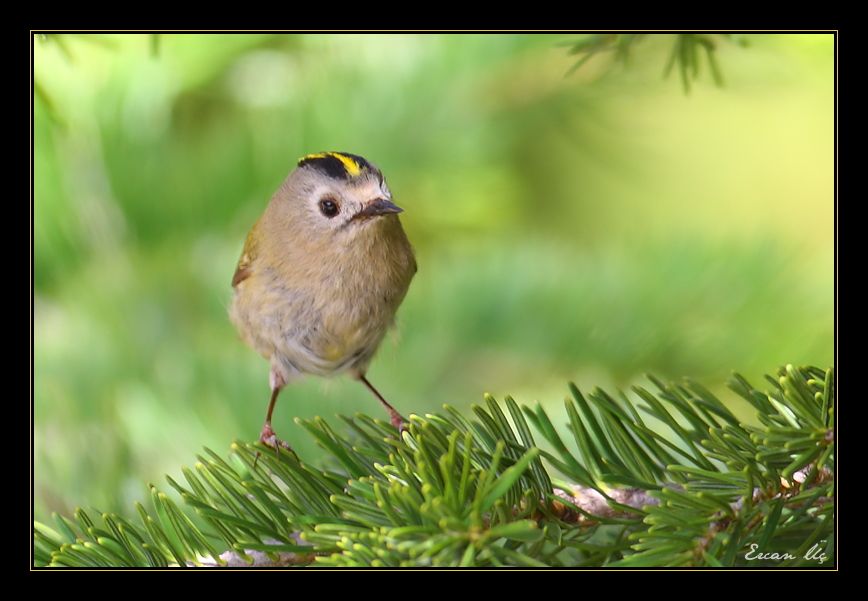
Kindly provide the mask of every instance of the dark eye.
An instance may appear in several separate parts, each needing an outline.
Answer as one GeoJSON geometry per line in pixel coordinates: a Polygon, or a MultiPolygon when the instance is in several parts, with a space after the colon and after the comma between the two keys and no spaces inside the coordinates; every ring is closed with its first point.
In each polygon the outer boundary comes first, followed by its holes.
{"type": "Polygon", "coordinates": [[[326,198],[319,201],[319,206],[320,210],[324,216],[328,218],[332,218],[336,216],[340,211],[338,204],[334,200],[326,198]]]}

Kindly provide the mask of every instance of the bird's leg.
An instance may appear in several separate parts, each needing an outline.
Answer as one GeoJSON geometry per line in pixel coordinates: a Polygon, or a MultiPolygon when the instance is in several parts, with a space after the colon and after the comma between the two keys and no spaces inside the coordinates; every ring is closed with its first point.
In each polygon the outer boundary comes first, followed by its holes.
{"type": "Polygon", "coordinates": [[[359,374],[358,378],[375,396],[383,405],[390,415],[391,424],[400,432],[407,430],[407,422],[385,399],[379,392],[367,379],[364,374],[359,374]]]}
{"type": "Polygon", "coordinates": [[[260,442],[277,450],[279,446],[288,450],[292,450],[290,446],[285,442],[277,438],[271,426],[272,414],[280,391],[286,382],[282,375],[272,366],[269,379],[271,390],[271,395],[264,424],[260,436],[260,442]]]}

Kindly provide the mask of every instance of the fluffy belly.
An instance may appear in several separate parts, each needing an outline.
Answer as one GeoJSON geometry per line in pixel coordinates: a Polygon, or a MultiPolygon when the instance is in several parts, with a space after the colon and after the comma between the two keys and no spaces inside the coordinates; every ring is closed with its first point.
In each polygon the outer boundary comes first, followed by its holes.
{"type": "Polygon", "coordinates": [[[247,343],[279,368],[287,381],[301,374],[312,374],[326,376],[354,369],[364,371],[390,325],[391,317],[387,320],[378,312],[361,313],[357,305],[345,305],[331,300],[327,306],[320,306],[311,295],[279,289],[257,296],[256,304],[242,289],[237,291],[229,314],[247,343]]]}

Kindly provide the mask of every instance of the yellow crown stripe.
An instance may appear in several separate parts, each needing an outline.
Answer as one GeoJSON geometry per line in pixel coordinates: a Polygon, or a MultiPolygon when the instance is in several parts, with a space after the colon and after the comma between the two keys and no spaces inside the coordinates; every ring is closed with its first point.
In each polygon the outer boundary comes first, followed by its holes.
{"type": "Polygon", "coordinates": [[[356,178],[361,172],[361,167],[355,160],[345,155],[335,152],[331,152],[327,154],[341,161],[349,175],[356,178]]]}
{"type": "Polygon", "coordinates": [[[321,152],[319,153],[315,153],[306,155],[302,157],[299,161],[300,162],[307,160],[320,159],[328,157],[327,153],[321,152]]]}
{"type": "Polygon", "coordinates": [[[318,153],[308,154],[299,159],[299,163],[309,160],[324,159],[330,157],[334,158],[340,161],[346,171],[351,177],[355,177],[361,174],[362,168],[358,162],[349,156],[336,152],[320,152],[318,153]]]}

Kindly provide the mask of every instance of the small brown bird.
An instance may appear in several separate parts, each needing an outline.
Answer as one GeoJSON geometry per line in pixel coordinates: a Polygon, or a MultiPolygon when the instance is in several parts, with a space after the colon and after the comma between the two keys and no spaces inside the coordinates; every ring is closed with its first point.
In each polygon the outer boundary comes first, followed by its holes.
{"type": "Polygon", "coordinates": [[[407,291],[417,268],[413,252],[396,213],[403,212],[394,202],[380,170],[360,156],[342,152],[323,152],[304,156],[273,196],[266,210],[248,234],[231,284],[235,291],[229,315],[245,342],[270,361],[270,399],[260,440],[269,446],[289,446],[277,438],[270,423],[278,393],[287,383],[305,374],[324,376],[347,372],[362,382],[386,408],[395,427],[403,430],[404,420],[364,376],[407,291]]]}

